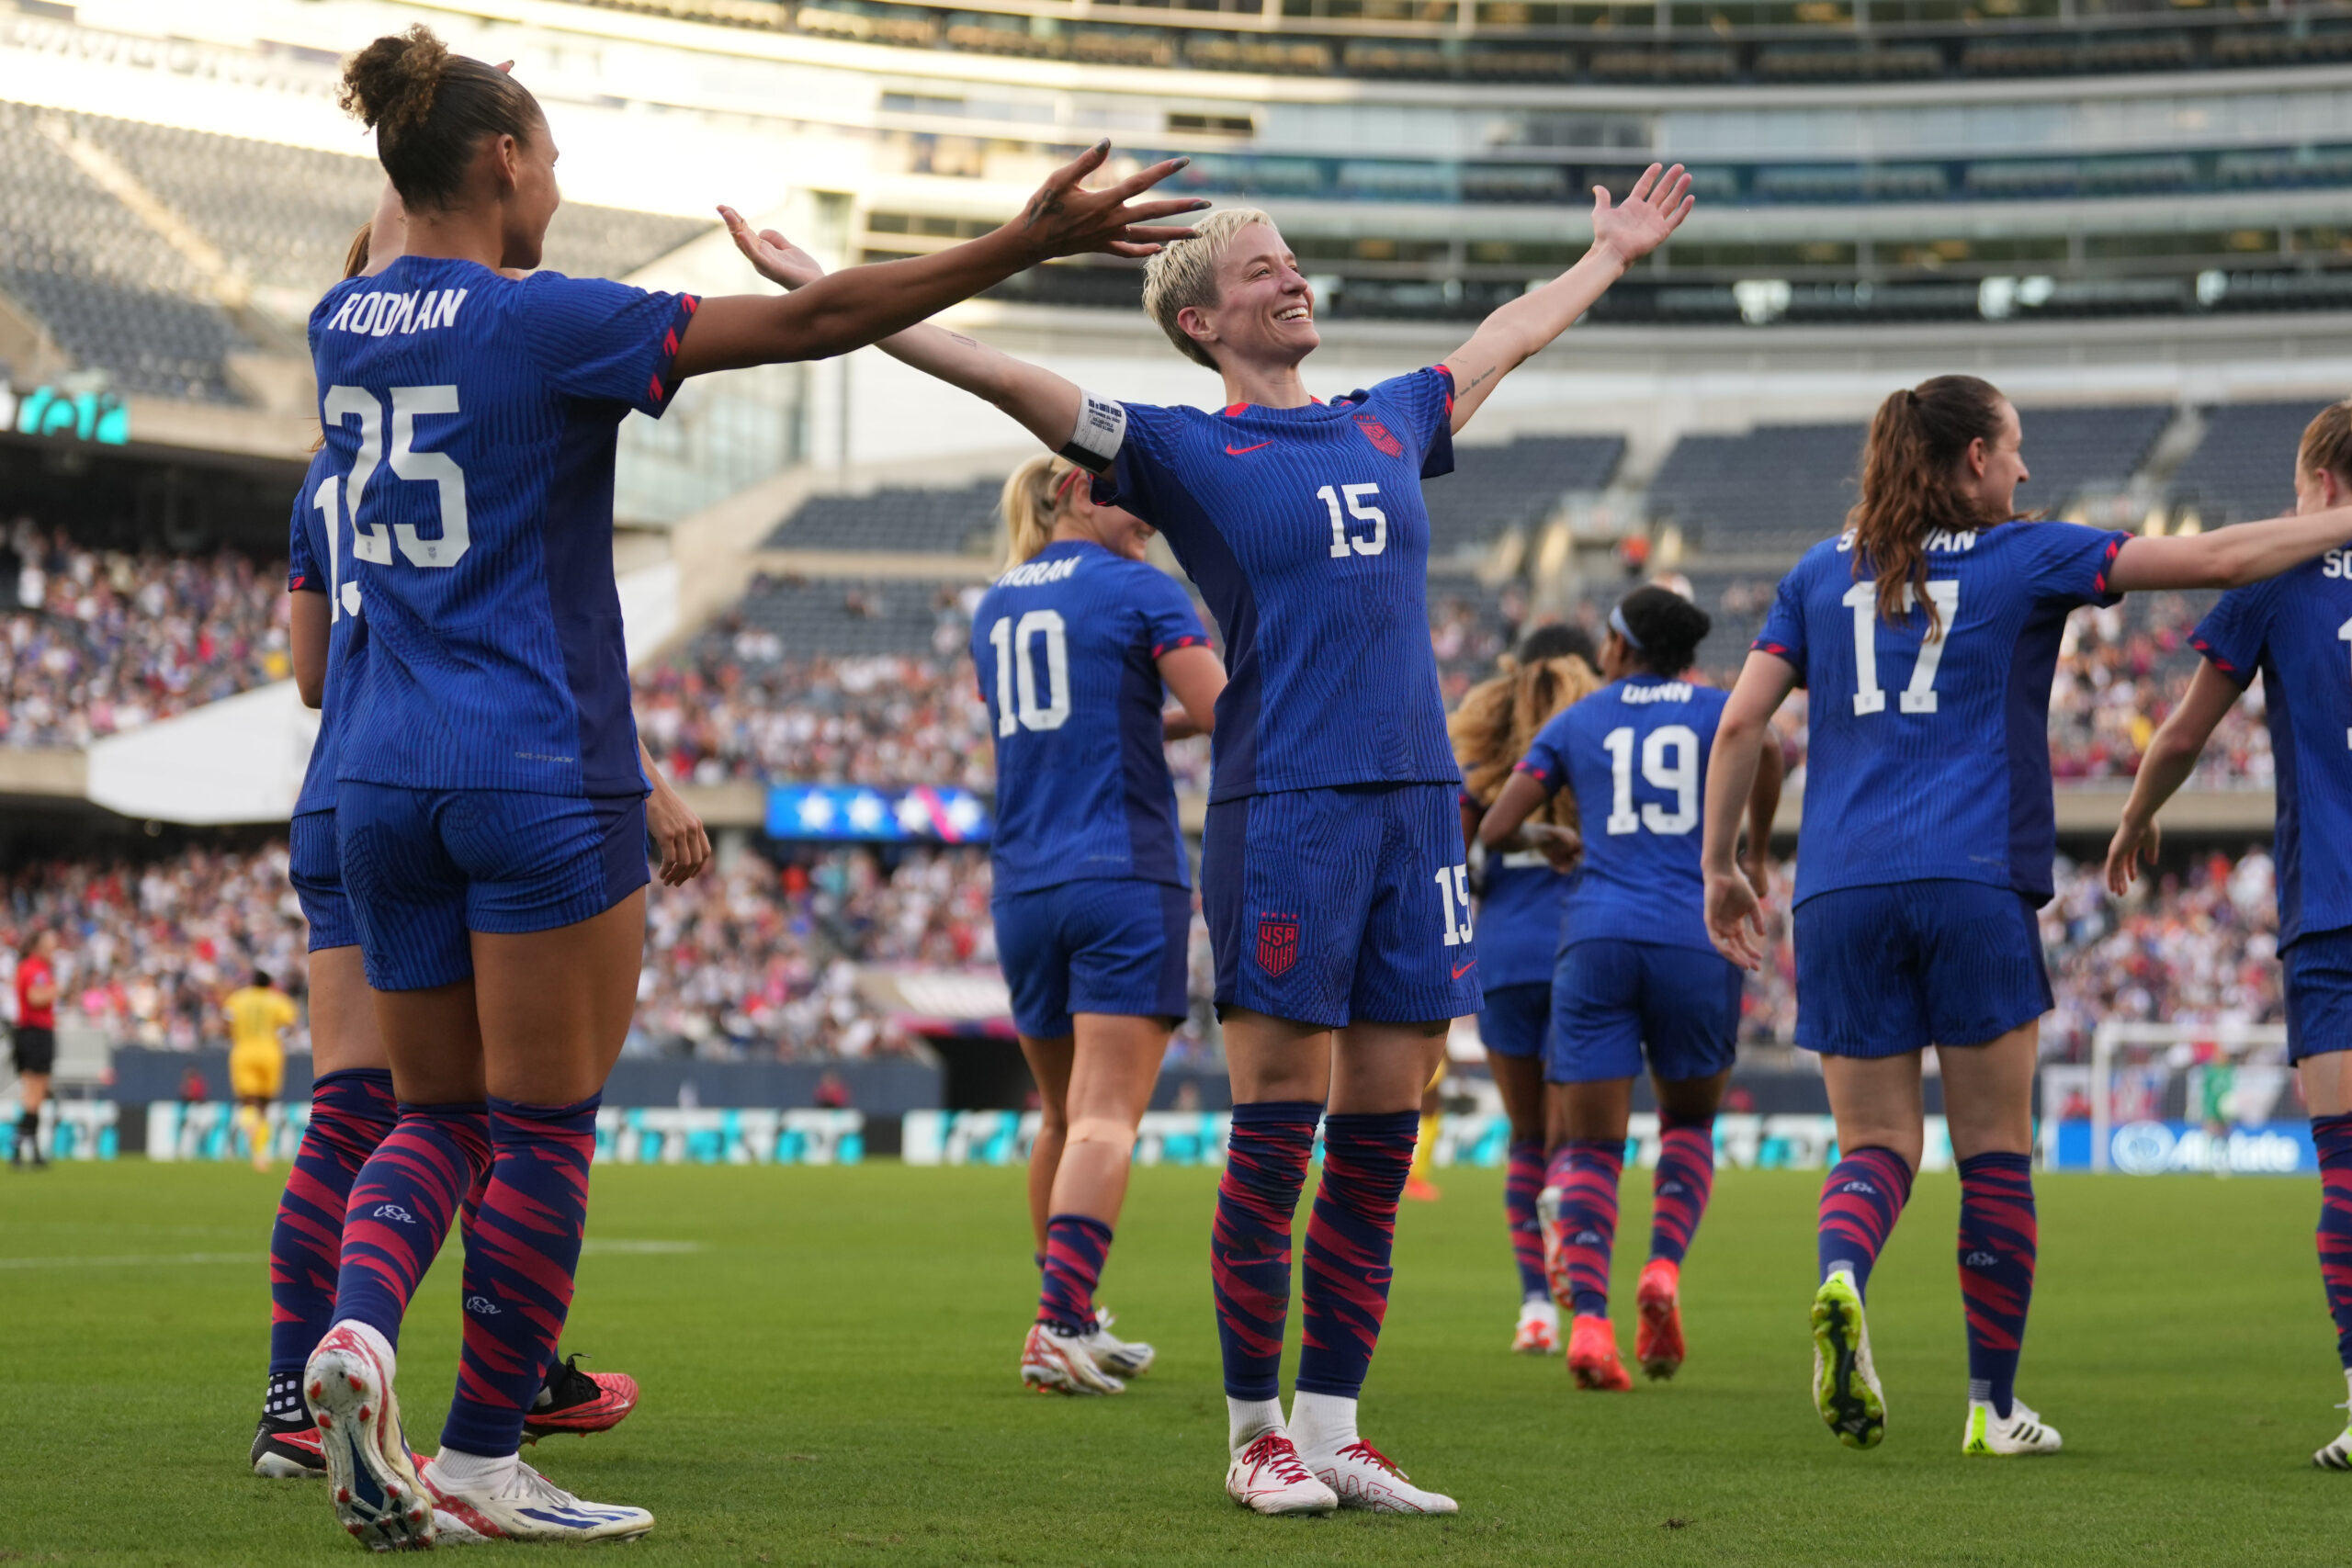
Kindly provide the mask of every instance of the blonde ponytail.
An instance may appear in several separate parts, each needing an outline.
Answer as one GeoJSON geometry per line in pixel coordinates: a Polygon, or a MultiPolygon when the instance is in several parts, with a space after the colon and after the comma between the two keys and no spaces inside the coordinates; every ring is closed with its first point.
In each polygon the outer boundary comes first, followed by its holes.
{"type": "MultiPolygon", "coordinates": [[[[1464,790],[1482,808],[1491,806],[1543,726],[1562,710],[1604,683],[1584,659],[1572,655],[1521,663],[1507,654],[1501,661],[1502,673],[1472,688],[1449,719],[1449,734],[1464,778],[1464,790]]],[[[1566,795],[1556,794],[1532,816],[1532,819],[1576,827],[1576,812],[1566,795]]]]}
{"type": "Polygon", "coordinates": [[[1059,457],[1039,456],[1023,464],[1004,483],[1001,502],[1006,534],[1005,570],[1023,563],[1040,553],[1050,542],[1054,527],[1062,509],[1064,487],[1076,468],[1072,462],[1059,457]]]}

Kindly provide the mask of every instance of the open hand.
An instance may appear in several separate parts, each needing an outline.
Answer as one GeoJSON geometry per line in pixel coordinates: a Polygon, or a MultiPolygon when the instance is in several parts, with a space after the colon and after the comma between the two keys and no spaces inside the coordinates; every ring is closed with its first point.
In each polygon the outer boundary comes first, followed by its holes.
{"type": "Polygon", "coordinates": [[[1705,921],[1711,942],[1724,957],[1748,972],[1761,969],[1765,931],[1760,900],[1745,874],[1736,870],[1707,873],[1704,889],[1705,921]]]}
{"type": "Polygon", "coordinates": [[[2161,829],[2153,818],[2143,824],[2135,822],[2127,813],[2112,839],[2105,864],[2105,882],[2110,893],[2120,897],[2126,894],[2143,863],[2152,872],[2155,865],[2161,843],[2161,829]]]}
{"type": "Polygon", "coordinates": [[[1134,203],[1136,197],[1186,165],[1189,158],[1166,159],[1102,191],[1086,191],[1080,182],[1104,164],[1111,151],[1107,138],[1052,175],[1029,201],[1021,216],[1006,226],[1042,259],[1094,253],[1136,257],[1151,255],[1166,243],[1190,237],[1190,229],[1153,226],[1156,220],[1198,210],[1211,205],[1204,198],[1182,198],[1134,203]]]}
{"type": "Polygon", "coordinates": [[[797,288],[825,276],[825,269],[815,258],[773,229],[753,232],[739,211],[722,204],[718,209],[737,248],[763,277],[789,290],[797,288]]]}
{"type": "Polygon", "coordinates": [[[1696,199],[1690,195],[1690,176],[1679,163],[1667,170],[1653,163],[1636,181],[1623,204],[1613,206],[1606,187],[1596,186],[1593,215],[1594,248],[1612,250],[1621,261],[1628,264],[1648,254],[1673,233],[1693,209],[1696,199]]]}

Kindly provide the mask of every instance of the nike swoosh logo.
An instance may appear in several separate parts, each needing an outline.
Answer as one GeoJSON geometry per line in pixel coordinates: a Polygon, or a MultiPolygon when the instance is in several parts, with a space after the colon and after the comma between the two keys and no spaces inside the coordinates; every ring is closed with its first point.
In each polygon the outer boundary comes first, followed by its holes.
{"type": "Polygon", "coordinates": [[[1452,978],[1458,979],[1467,973],[1469,969],[1475,967],[1477,961],[1474,959],[1469,963],[1453,968],[1452,972],[1452,978]]]}
{"type": "Polygon", "coordinates": [[[1250,446],[1237,448],[1229,444],[1225,448],[1227,455],[1233,456],[1244,455],[1272,445],[1271,440],[1250,446]]]}

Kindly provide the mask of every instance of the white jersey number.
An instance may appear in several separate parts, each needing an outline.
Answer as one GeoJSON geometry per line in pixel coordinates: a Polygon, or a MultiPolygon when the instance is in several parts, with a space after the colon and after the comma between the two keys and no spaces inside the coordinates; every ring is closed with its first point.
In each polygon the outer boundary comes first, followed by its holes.
{"type": "Polygon", "coordinates": [[[361,604],[357,581],[344,579],[341,554],[341,519],[339,515],[339,479],[332,474],[323,476],[311,499],[311,505],[322,513],[329,556],[329,579],[330,625],[345,615],[358,616],[361,604]]]}
{"type": "Polygon", "coordinates": [[[1327,484],[1316,492],[1327,508],[1331,536],[1329,555],[1334,558],[1348,558],[1351,555],[1374,556],[1384,552],[1387,542],[1387,521],[1384,510],[1366,503],[1366,498],[1378,496],[1377,484],[1359,483],[1338,487],[1327,484]],[[1347,518],[1373,525],[1369,537],[1352,532],[1347,518]],[[1341,516],[1343,496],[1347,517],[1341,516]]]}
{"type": "Polygon", "coordinates": [[[420,415],[454,414],[461,412],[458,389],[453,385],[390,388],[392,439],[389,460],[393,474],[403,480],[436,484],[440,516],[440,537],[424,539],[412,525],[394,524],[389,540],[381,529],[369,529],[360,519],[366,488],[383,457],[384,410],[377,396],[363,389],[340,385],[330,387],[323,401],[324,417],[336,424],[356,417],[360,427],[358,449],[344,490],[344,502],[353,525],[355,558],[390,566],[394,541],[409,563],[423,568],[453,568],[470,547],[464,472],[447,453],[415,451],[415,419],[420,415]]]}
{"type": "MultiPolygon", "coordinates": [[[[1900,694],[1899,708],[1903,713],[1934,713],[1939,710],[1934,683],[1944,649],[1957,618],[1960,589],[1958,580],[1936,580],[1927,583],[1927,596],[1939,614],[1940,634],[1923,641],[1908,683],[1900,694]]],[[[1853,699],[1855,715],[1865,716],[1885,711],[1885,693],[1879,683],[1875,643],[1877,589],[1873,581],[1857,581],[1844,594],[1842,602],[1853,611],[1857,689],[1853,699]]],[[[1904,585],[1904,610],[1906,615],[1916,607],[1917,598],[1911,584],[1904,585]]]]}
{"type": "Polygon", "coordinates": [[[1667,725],[1653,730],[1640,744],[1642,775],[1651,785],[1674,794],[1671,811],[1657,802],[1644,803],[1636,812],[1632,797],[1636,731],[1630,726],[1617,728],[1604,738],[1603,744],[1611,758],[1613,780],[1611,809],[1604,826],[1611,836],[1631,834],[1645,827],[1652,834],[1687,835],[1699,821],[1699,739],[1690,726],[1667,725]]]}
{"type": "Polygon", "coordinates": [[[1473,940],[1472,917],[1467,864],[1439,867],[1434,875],[1442,904],[1443,946],[1459,947],[1473,940]]]}
{"type": "Polygon", "coordinates": [[[1036,732],[1059,729],[1071,714],[1066,623],[1055,609],[1035,609],[1022,615],[1017,623],[1010,616],[999,617],[988,634],[996,654],[999,737],[1010,737],[1023,728],[1036,732]],[[1040,705],[1032,648],[1040,637],[1044,639],[1049,701],[1040,705]]]}

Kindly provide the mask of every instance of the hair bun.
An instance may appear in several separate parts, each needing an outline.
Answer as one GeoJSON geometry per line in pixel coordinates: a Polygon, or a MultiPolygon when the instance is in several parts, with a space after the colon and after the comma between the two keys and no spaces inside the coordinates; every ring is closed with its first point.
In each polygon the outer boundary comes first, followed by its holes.
{"type": "Polygon", "coordinates": [[[346,61],[337,103],[372,130],[395,135],[422,124],[429,114],[451,57],[447,47],[430,28],[420,22],[399,34],[379,37],[346,61]]]}

